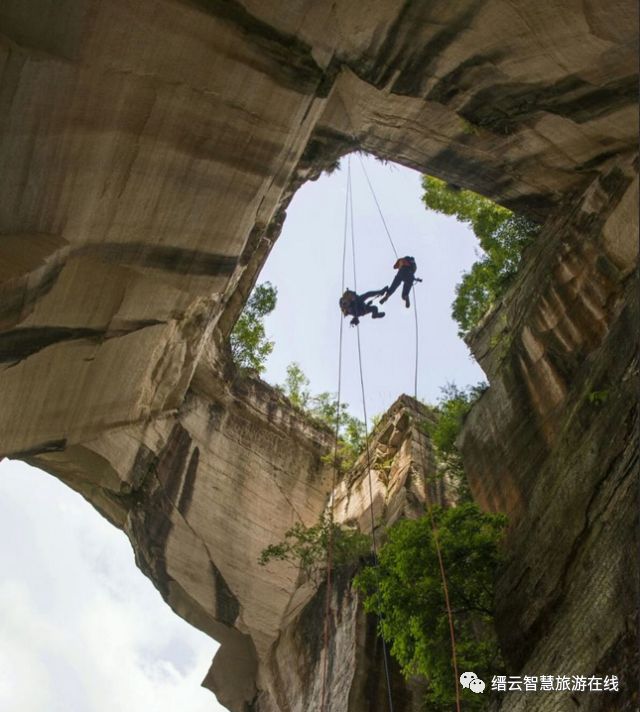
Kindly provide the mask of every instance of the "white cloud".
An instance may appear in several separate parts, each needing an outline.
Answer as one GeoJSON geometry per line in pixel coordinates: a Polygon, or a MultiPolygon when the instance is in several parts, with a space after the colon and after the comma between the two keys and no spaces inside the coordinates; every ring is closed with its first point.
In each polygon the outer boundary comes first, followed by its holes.
{"type": "Polygon", "coordinates": [[[223,709],[210,692],[199,687],[218,645],[174,615],[150,583],[135,566],[133,552],[124,535],[103,519],[81,497],[50,476],[22,463],[5,461],[0,464],[0,559],[3,563],[0,588],[0,709],[21,712],[107,712],[143,709],[164,712],[186,709],[190,712],[215,712],[223,709]]]}

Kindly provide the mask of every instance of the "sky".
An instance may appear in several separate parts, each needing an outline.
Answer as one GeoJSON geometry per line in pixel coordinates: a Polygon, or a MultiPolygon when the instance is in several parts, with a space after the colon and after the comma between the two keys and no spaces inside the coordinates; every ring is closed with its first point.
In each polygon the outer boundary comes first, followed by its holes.
{"type": "Polygon", "coordinates": [[[4,460],[0,464],[0,661],[0,709],[4,712],[102,712],[148,710],[155,712],[215,712],[225,710],[208,690],[200,687],[218,645],[171,612],[149,580],[135,566],[133,553],[125,535],[100,516],[84,499],[51,476],[21,462],[4,460]]]}
{"type": "MultiPolygon", "coordinates": [[[[340,170],[301,187],[290,206],[283,230],[257,282],[269,281],[278,288],[278,305],[265,321],[266,331],[276,343],[263,377],[271,383],[284,383],[288,363],[297,362],[310,380],[312,393],[337,392],[338,375],[341,283],[345,204],[349,158],[344,158],[340,170]]],[[[366,157],[361,158],[399,255],[414,255],[418,266],[416,275],[424,281],[415,287],[419,321],[418,396],[433,404],[441,397],[440,389],[450,381],[462,387],[484,380],[484,375],[457,334],[457,325],[450,316],[456,283],[479,257],[478,241],[472,231],[454,218],[427,211],[421,201],[421,175],[412,170],[366,157]]],[[[400,287],[383,307],[386,317],[375,321],[366,316],[359,321],[367,411],[369,416],[385,411],[402,392],[413,395],[415,368],[415,314],[402,303],[400,287]]],[[[393,279],[395,257],[357,155],[353,154],[351,160],[357,288],[360,293],[387,286],[393,279]]],[[[362,417],[362,399],[357,356],[356,330],[344,319],[342,400],[348,403],[353,414],[362,417]]],[[[347,251],[346,286],[354,289],[350,243],[347,251]]]]}
{"type": "MultiPolygon", "coordinates": [[[[200,687],[218,645],[172,613],[151,583],[135,566],[133,553],[125,535],[102,518],[87,502],[54,478],[23,463],[6,460],[0,463],[0,710],[15,712],[106,712],[134,710],[212,712],[223,710],[210,692],[200,687]]],[[[282,233],[258,279],[277,285],[280,301],[265,325],[276,346],[263,376],[272,383],[282,383],[289,363],[296,360],[310,379],[312,392],[336,391],[340,318],[341,269],[347,165],[344,159],[340,171],[303,186],[294,197],[282,233]]],[[[363,159],[399,253],[415,256],[423,283],[416,286],[419,321],[419,397],[436,402],[442,386],[451,381],[462,387],[483,380],[483,373],[471,359],[449,314],[456,284],[478,256],[477,240],[463,224],[425,210],[420,200],[420,175],[408,169],[367,158],[363,159]]],[[[414,312],[405,308],[398,291],[384,306],[387,316],[382,320],[360,319],[368,417],[387,409],[400,394],[414,392],[414,312]]],[[[392,282],[394,256],[356,155],[351,160],[358,291],[380,288],[392,282]]],[[[363,415],[356,349],[356,332],[344,319],[343,400],[350,404],[353,415],[363,415]]],[[[348,259],[347,286],[353,287],[352,262],[348,259]]]]}

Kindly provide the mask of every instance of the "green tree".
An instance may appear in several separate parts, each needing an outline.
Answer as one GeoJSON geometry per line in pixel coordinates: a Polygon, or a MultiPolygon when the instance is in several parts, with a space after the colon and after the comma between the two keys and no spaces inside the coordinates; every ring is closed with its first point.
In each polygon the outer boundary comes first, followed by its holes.
{"type": "Polygon", "coordinates": [[[235,364],[241,369],[260,373],[264,371],[266,360],[273,350],[274,342],[265,337],[264,318],[275,309],[277,298],[277,290],[269,281],[255,287],[246,304],[231,333],[230,340],[231,353],[235,364]]]}
{"type": "Polygon", "coordinates": [[[299,522],[286,532],[282,542],[268,546],[260,553],[259,564],[263,566],[273,560],[288,561],[295,565],[299,565],[308,578],[318,581],[325,573],[329,547],[331,543],[333,565],[337,568],[357,563],[360,557],[369,556],[371,545],[369,537],[356,530],[332,522],[329,513],[324,511],[317,524],[311,527],[306,527],[299,522]]]}
{"type": "MultiPolygon", "coordinates": [[[[336,395],[328,392],[322,392],[312,398],[312,406],[310,410],[312,416],[316,418],[335,430],[336,424],[336,420],[338,416],[338,403],[336,395]]],[[[340,427],[344,424],[348,404],[340,403],[340,427]]]]}
{"type": "MultiPolygon", "coordinates": [[[[379,567],[368,566],[355,578],[355,586],[365,594],[365,610],[378,614],[380,631],[406,676],[419,675],[428,680],[428,709],[449,711],[456,696],[447,610],[430,516],[419,519],[400,521],[389,530],[387,542],[379,549],[379,567]]],[[[487,679],[501,663],[493,624],[494,577],[502,562],[500,543],[506,523],[505,516],[484,514],[471,502],[448,510],[435,506],[432,511],[440,548],[445,565],[450,602],[453,613],[458,670],[473,670],[481,678],[487,679]]],[[[478,709],[483,703],[479,696],[463,690],[463,709],[478,709]]]]}
{"type": "Polygon", "coordinates": [[[465,417],[475,402],[488,386],[484,382],[465,389],[461,389],[453,383],[448,383],[441,389],[442,396],[436,409],[436,420],[429,428],[432,444],[443,454],[451,454],[456,450],[455,441],[461,430],[465,417]]]}
{"type": "Polygon", "coordinates": [[[538,234],[540,226],[528,219],[513,212],[474,192],[455,188],[436,178],[423,175],[423,201],[428,208],[447,215],[454,215],[460,221],[470,225],[478,239],[485,255],[471,267],[471,271],[464,274],[461,282],[456,288],[456,298],[452,306],[452,316],[458,323],[460,336],[466,335],[480,320],[510,284],[520,265],[523,250],[538,234]]]}
{"type": "MultiPolygon", "coordinates": [[[[293,404],[306,412],[312,417],[324,423],[334,431],[338,414],[338,405],[337,396],[328,392],[323,392],[312,397],[309,388],[310,382],[298,363],[293,362],[287,367],[286,376],[284,384],[278,387],[289,399],[293,404]]],[[[345,471],[351,468],[357,458],[364,449],[366,430],[363,422],[349,413],[347,403],[341,403],[338,433],[338,465],[341,470],[345,471]]],[[[328,461],[333,462],[333,452],[326,457],[328,461]]]]}
{"type": "Polygon", "coordinates": [[[442,388],[442,395],[437,406],[433,408],[434,420],[424,423],[434,449],[435,461],[435,472],[437,477],[446,477],[453,490],[455,501],[459,504],[473,500],[464,469],[461,455],[455,444],[457,438],[462,429],[465,417],[475,402],[488,386],[482,382],[474,386],[461,389],[451,382],[442,388]]]}
{"type": "Polygon", "coordinates": [[[309,390],[310,382],[297,362],[293,362],[287,365],[285,382],[281,389],[294,406],[306,410],[309,404],[310,398],[310,392],[309,390]]]}
{"type": "MultiPolygon", "coordinates": [[[[341,402],[338,435],[339,439],[338,448],[338,466],[344,471],[350,469],[364,449],[366,441],[366,431],[364,422],[352,415],[348,411],[349,405],[341,402]]],[[[311,415],[335,430],[338,413],[338,403],[336,394],[324,392],[311,399],[312,406],[310,410],[311,415]]]]}

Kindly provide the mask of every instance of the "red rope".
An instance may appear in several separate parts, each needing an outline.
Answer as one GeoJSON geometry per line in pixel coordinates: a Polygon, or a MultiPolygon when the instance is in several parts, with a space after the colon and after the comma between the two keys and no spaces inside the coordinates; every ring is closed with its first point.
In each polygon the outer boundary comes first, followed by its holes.
{"type": "MultiPolygon", "coordinates": [[[[439,542],[437,527],[433,515],[432,506],[428,495],[428,491],[425,491],[427,509],[430,519],[434,543],[438,560],[446,606],[448,619],[452,654],[452,660],[455,679],[456,711],[461,712],[460,697],[460,685],[457,660],[456,644],[452,608],[451,608],[444,562],[439,542]]],[[[417,302],[415,294],[415,285],[412,285],[412,295],[414,304],[415,324],[415,364],[414,387],[414,398],[417,402],[418,384],[418,365],[419,324],[417,310],[417,302]]],[[[423,456],[423,465],[425,473],[425,485],[427,468],[426,457],[423,456]]]]}

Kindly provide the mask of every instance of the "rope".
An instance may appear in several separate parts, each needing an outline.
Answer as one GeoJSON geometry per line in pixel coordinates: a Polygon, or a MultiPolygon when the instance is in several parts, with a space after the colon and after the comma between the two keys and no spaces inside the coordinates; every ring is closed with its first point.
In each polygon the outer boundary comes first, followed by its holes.
{"type": "MultiPolygon", "coordinates": [[[[340,320],[338,382],[334,452],[334,464],[329,519],[330,523],[327,560],[327,590],[324,629],[324,645],[325,655],[323,669],[321,712],[325,712],[329,651],[329,622],[331,615],[333,544],[333,495],[336,487],[341,397],[343,336],[343,319],[342,314],[340,320]]],[[[426,504],[430,520],[443,588],[448,618],[452,652],[452,660],[455,678],[456,710],[460,712],[460,696],[455,634],[446,574],[431,502],[427,491],[426,504]]],[[[373,510],[372,464],[370,450],[360,335],[358,326],[356,330],[357,336],[358,359],[364,421],[370,507],[372,548],[374,567],[378,567],[377,548],[375,538],[375,521],[373,510]]],[[[356,257],[350,156],[347,171],[347,187],[345,199],[345,210],[342,265],[342,293],[344,293],[345,285],[347,238],[347,225],[349,220],[351,231],[351,248],[353,267],[354,291],[357,291],[356,257]]],[[[411,285],[414,304],[415,337],[414,399],[418,398],[419,340],[419,324],[415,291],[415,285],[411,285]]],[[[360,163],[396,259],[398,255],[380,205],[361,157],[359,156],[360,163]]],[[[388,696],[389,711],[393,712],[393,703],[387,646],[385,640],[381,637],[382,643],[385,677],[388,696]]]]}
{"type": "MultiPolygon", "coordinates": [[[[340,313],[337,401],[334,440],[334,459],[329,514],[329,536],[327,558],[327,589],[325,611],[324,632],[323,636],[325,655],[323,667],[323,673],[321,699],[321,712],[325,711],[326,693],[326,684],[328,672],[329,644],[329,622],[331,615],[331,601],[333,581],[332,576],[333,552],[333,497],[336,487],[340,421],[341,411],[342,363],[343,339],[343,317],[340,313]]],[[[347,211],[351,196],[351,183],[350,162],[349,158],[347,173],[347,187],[345,199],[345,207],[342,264],[342,280],[341,295],[344,291],[345,287],[347,240],[347,211]]]]}
{"type": "MultiPolygon", "coordinates": [[[[439,542],[437,527],[433,515],[433,510],[428,494],[428,488],[425,488],[426,501],[428,514],[430,519],[431,528],[440,571],[447,612],[449,627],[455,683],[456,707],[457,712],[461,712],[460,698],[459,677],[453,616],[449,595],[447,580],[442,554],[439,542]]],[[[415,363],[414,386],[414,399],[418,401],[418,379],[419,357],[419,324],[417,306],[417,301],[415,291],[415,284],[412,284],[412,291],[415,319],[415,363]]]]}
{"type": "MultiPolygon", "coordinates": [[[[352,261],[354,286],[353,287],[353,291],[357,293],[356,255],[355,251],[354,230],[353,200],[352,189],[349,192],[350,202],[349,200],[350,214],[351,242],[352,261]]],[[[350,171],[349,171],[349,180],[351,180],[350,171]]],[[[350,162],[349,164],[349,168],[350,170],[350,162]]]]}
{"type": "Polygon", "coordinates": [[[393,241],[388,227],[373,187],[360,154],[358,154],[359,161],[375,203],[383,224],[392,249],[397,260],[399,256],[393,241]]]}
{"type": "MultiPolygon", "coordinates": [[[[426,491],[426,507],[430,520],[435,548],[438,560],[448,618],[452,655],[452,660],[455,679],[456,705],[457,712],[461,712],[458,668],[454,625],[444,564],[431,502],[426,491]]],[[[417,304],[414,281],[412,287],[415,321],[415,358],[414,381],[414,400],[418,400],[419,341],[419,323],[417,309],[417,304]]],[[[398,255],[378,200],[361,157],[359,156],[360,163],[384,226],[396,259],[398,255]]],[[[365,409],[359,334],[358,329],[358,352],[360,363],[360,371],[363,400],[363,409],[365,409]]],[[[369,482],[371,501],[372,528],[373,521],[371,475],[371,468],[369,463],[369,482]]],[[[366,436],[367,456],[369,461],[368,436],[366,436]]],[[[377,567],[377,559],[375,551],[375,537],[374,540],[374,560],[377,567]]],[[[387,672],[387,682],[390,691],[388,676],[387,672]]],[[[365,428],[366,426],[366,409],[365,411],[365,428]]],[[[385,667],[386,665],[386,648],[385,650],[385,667]]],[[[354,271],[355,269],[355,256],[354,258],[354,271]]],[[[351,251],[355,254],[354,247],[351,251]]]]}
{"type": "MultiPolygon", "coordinates": [[[[374,566],[377,570],[378,564],[377,548],[375,540],[375,520],[373,512],[373,492],[371,472],[372,470],[372,465],[369,445],[368,422],[366,407],[365,393],[362,360],[359,327],[357,325],[357,335],[358,357],[364,419],[365,431],[365,446],[367,458],[368,484],[369,488],[370,502],[371,533],[373,560],[374,566]]],[[[394,709],[391,688],[391,683],[389,665],[388,652],[385,639],[381,636],[383,655],[385,678],[388,697],[389,711],[393,712],[394,709]]],[[[377,592],[379,598],[379,591],[378,582],[376,582],[377,592]]]]}
{"type": "Polygon", "coordinates": [[[419,353],[419,326],[416,295],[415,288],[415,282],[412,285],[412,294],[414,307],[415,325],[415,360],[414,383],[414,399],[418,401],[418,375],[419,353]]]}
{"type": "MultiPolygon", "coordinates": [[[[356,326],[358,359],[365,433],[365,447],[367,462],[368,481],[370,500],[371,536],[374,568],[378,568],[377,548],[375,538],[375,521],[373,509],[372,464],[369,443],[369,434],[363,370],[359,325],[356,326]]],[[[388,652],[385,639],[381,636],[385,677],[388,698],[389,712],[394,711],[392,695],[388,652]]],[[[353,227],[353,206],[351,202],[351,236],[354,277],[354,290],[356,277],[355,248],[355,235],[353,227]]],[[[378,582],[376,582],[377,594],[379,598],[378,582]]]]}

